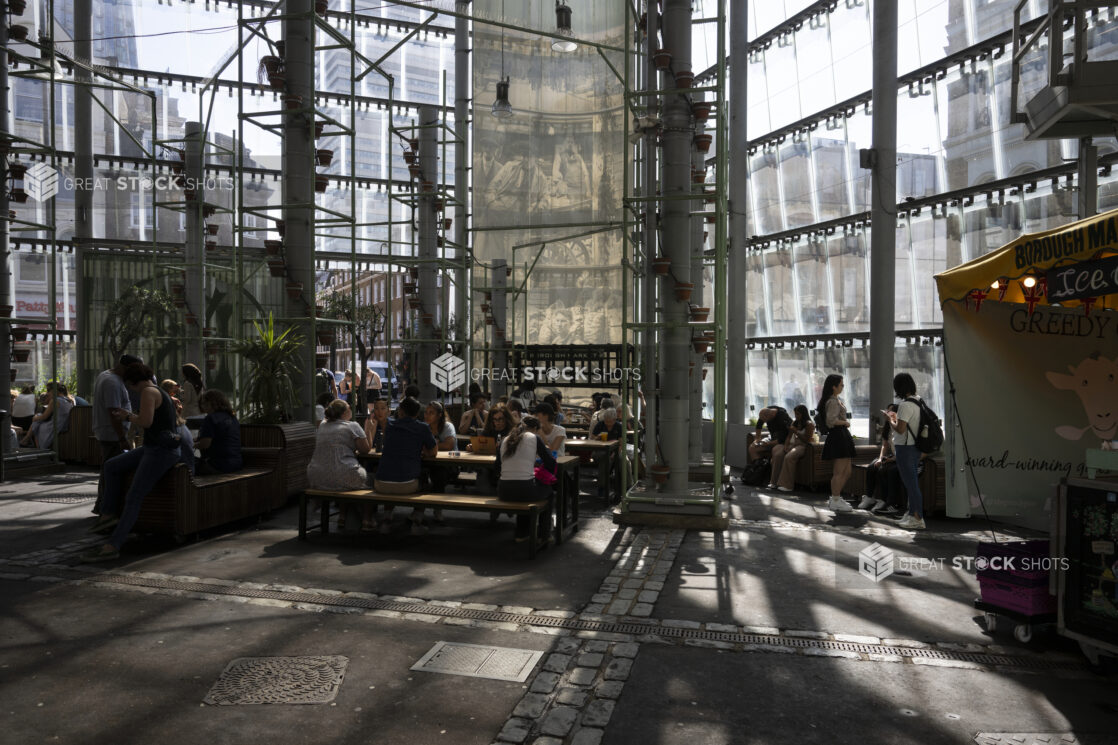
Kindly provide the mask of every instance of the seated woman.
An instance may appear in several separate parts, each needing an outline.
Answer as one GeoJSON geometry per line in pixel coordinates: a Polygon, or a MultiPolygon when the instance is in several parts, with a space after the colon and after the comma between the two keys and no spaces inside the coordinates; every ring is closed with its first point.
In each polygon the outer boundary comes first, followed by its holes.
{"type": "Polygon", "coordinates": [[[561,401],[561,393],[555,392],[545,396],[543,402],[552,406],[555,412],[553,423],[557,425],[564,425],[565,416],[562,410],[561,401]]]}
{"type": "Polygon", "coordinates": [[[486,419],[486,424],[482,431],[482,436],[498,439],[506,436],[512,431],[513,425],[509,412],[505,405],[501,403],[496,403],[490,411],[486,419]]]}
{"type": "Polygon", "coordinates": [[[510,420],[510,427],[514,427],[518,425],[526,412],[522,402],[519,398],[510,398],[506,405],[510,420]]]}
{"type": "Polygon", "coordinates": [[[180,462],[186,466],[191,475],[195,475],[195,464],[193,436],[183,415],[183,404],[175,395],[181,391],[180,387],[174,380],[166,379],[160,383],[160,388],[170,395],[176,411],[176,431],[180,437],[180,462]]]}
{"type": "Polygon", "coordinates": [[[137,521],[143,500],[159,480],[180,458],[180,444],[175,428],[175,407],[170,397],[152,382],[152,369],[139,362],[127,365],[122,378],[129,390],[139,396],[138,414],[114,408],[113,416],[143,430],[143,438],[141,446],[112,458],[104,464],[103,512],[91,532],[112,532],[108,542],[82,555],[82,562],[97,562],[115,559],[137,521]],[[132,474],[131,483],[125,493],[126,477],[132,474]]]}
{"type": "MultiPolygon", "coordinates": [[[[546,469],[555,471],[556,462],[542,438],[538,436],[540,423],[534,416],[525,416],[521,423],[502,442],[498,450],[498,463],[501,474],[498,484],[498,495],[501,500],[520,502],[530,502],[550,499],[553,488],[540,484],[534,477],[537,458],[546,469]]],[[[529,517],[522,514],[516,517],[516,541],[524,541],[530,538],[529,517]]],[[[548,536],[551,528],[551,507],[540,515],[539,532],[541,536],[548,536]]]]}
{"type": "Polygon", "coordinates": [[[373,404],[372,414],[365,420],[365,433],[373,452],[383,452],[385,435],[387,431],[389,422],[389,408],[387,399],[377,399],[373,404]]]}
{"type": "Polygon", "coordinates": [[[25,431],[30,428],[36,411],[37,402],[34,386],[24,386],[13,401],[12,408],[11,421],[13,425],[25,431]]]}
{"type": "Polygon", "coordinates": [[[314,411],[314,423],[317,428],[325,418],[325,409],[335,398],[331,392],[322,392],[316,399],[316,403],[314,411]]]}
{"type": "Polygon", "coordinates": [[[243,465],[241,450],[240,427],[229,401],[221,391],[214,389],[207,389],[201,396],[199,402],[201,409],[206,415],[199,432],[199,436],[194,445],[202,452],[201,459],[195,464],[198,474],[229,473],[242,469],[243,465]]]}
{"type": "Polygon", "coordinates": [[[800,459],[809,452],[815,433],[815,426],[805,405],[797,405],[794,409],[795,418],[788,426],[789,432],[784,443],[774,446],[772,450],[771,467],[771,476],[773,480],[767,488],[776,488],[783,492],[789,492],[793,490],[795,472],[800,459]]]}
{"type": "Polygon", "coordinates": [[[545,401],[538,404],[535,416],[540,422],[539,436],[541,436],[549,450],[560,455],[565,454],[566,429],[555,422],[556,413],[552,405],[545,401]]]}
{"type": "Polygon", "coordinates": [[[591,430],[591,437],[596,439],[605,434],[605,440],[618,440],[622,439],[624,435],[621,423],[618,419],[616,409],[610,408],[606,408],[601,411],[600,417],[591,430]]]}
{"type": "Polygon", "coordinates": [[[487,400],[483,393],[471,393],[469,398],[470,404],[470,408],[464,412],[461,418],[458,430],[465,434],[476,434],[481,432],[485,426],[487,415],[487,400]]]}
{"type": "MultiPolygon", "coordinates": [[[[334,399],[325,409],[325,418],[317,430],[314,449],[311,460],[307,467],[307,480],[310,488],[329,491],[346,491],[366,488],[367,471],[357,462],[356,453],[367,453],[371,449],[363,428],[352,420],[352,410],[344,400],[334,399]]],[[[371,523],[364,520],[362,530],[375,530],[375,520],[371,523]]],[[[339,527],[344,528],[345,511],[343,506],[339,520],[339,527]]]]}
{"type": "Polygon", "coordinates": [[[33,417],[30,430],[23,438],[22,445],[29,446],[34,442],[37,447],[44,449],[50,448],[57,433],[65,431],[68,426],[70,412],[75,404],[74,399],[68,394],[65,384],[50,381],[47,385],[47,401],[43,411],[33,417]]]}

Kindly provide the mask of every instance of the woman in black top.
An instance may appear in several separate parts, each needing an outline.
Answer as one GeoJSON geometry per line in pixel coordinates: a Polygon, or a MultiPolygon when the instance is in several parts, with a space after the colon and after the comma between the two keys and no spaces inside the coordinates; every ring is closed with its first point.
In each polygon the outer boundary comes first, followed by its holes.
{"type": "Polygon", "coordinates": [[[91,531],[103,533],[113,530],[108,542],[83,555],[81,560],[90,562],[110,560],[119,557],[119,551],[137,521],[143,500],[163,475],[179,461],[180,453],[176,419],[176,409],[170,396],[152,381],[153,371],[143,363],[133,363],[125,368],[123,379],[129,390],[140,395],[139,413],[131,413],[118,408],[111,413],[120,421],[127,421],[143,430],[143,441],[141,446],[110,459],[104,465],[104,491],[103,512],[91,531]],[[131,485],[125,494],[124,485],[127,473],[133,473],[131,485]]]}
{"type": "Polygon", "coordinates": [[[852,468],[852,459],[856,452],[852,436],[849,431],[850,425],[848,410],[840,396],[844,389],[844,381],[842,376],[837,374],[829,374],[825,380],[821,397],[816,409],[824,418],[827,429],[826,438],[821,456],[823,460],[833,460],[833,475],[831,481],[831,496],[828,502],[828,508],[840,513],[852,512],[853,508],[842,498],[842,490],[850,476],[852,468]]]}
{"type": "Polygon", "coordinates": [[[195,471],[200,474],[229,473],[240,470],[243,466],[239,423],[234,414],[230,403],[223,393],[215,389],[209,389],[201,396],[200,405],[206,417],[202,424],[195,445],[203,453],[195,471]]]}

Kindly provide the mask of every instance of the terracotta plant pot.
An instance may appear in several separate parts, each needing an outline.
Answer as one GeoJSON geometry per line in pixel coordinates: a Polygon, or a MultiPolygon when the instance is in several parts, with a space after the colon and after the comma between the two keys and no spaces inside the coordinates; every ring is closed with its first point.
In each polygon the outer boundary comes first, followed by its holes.
{"type": "Polygon", "coordinates": [[[215,331],[212,327],[202,327],[202,336],[207,338],[213,336],[215,331]]]}
{"type": "Polygon", "coordinates": [[[687,89],[692,87],[694,82],[694,73],[690,70],[680,70],[675,73],[675,80],[677,88],[687,89]]]}
{"type": "Polygon", "coordinates": [[[410,267],[408,270],[408,274],[413,281],[418,280],[419,272],[418,267],[410,267]]]}
{"type": "Polygon", "coordinates": [[[417,157],[416,153],[410,150],[405,150],[403,153],[403,157],[406,163],[410,165],[417,163],[417,157]]]}
{"type": "Polygon", "coordinates": [[[216,236],[219,231],[220,225],[214,223],[206,224],[206,230],[208,234],[212,236],[216,236]]]}
{"type": "Polygon", "coordinates": [[[662,464],[655,464],[649,469],[655,483],[662,484],[667,482],[670,476],[670,467],[662,464]]]}
{"type": "Polygon", "coordinates": [[[8,6],[10,13],[14,16],[21,16],[26,8],[26,0],[9,0],[8,6]]]}
{"type": "Polygon", "coordinates": [[[403,287],[405,295],[411,295],[415,293],[417,288],[417,283],[414,281],[407,281],[403,283],[403,287]]]}
{"type": "Polygon", "coordinates": [[[324,174],[316,174],[315,179],[315,191],[319,193],[325,193],[329,184],[329,177],[324,174]]]}
{"type": "Polygon", "coordinates": [[[694,286],[693,283],[689,283],[677,282],[674,287],[676,299],[681,302],[687,302],[690,298],[694,286]]]}
{"type": "Polygon", "coordinates": [[[275,229],[278,234],[282,237],[285,233],[285,222],[282,220],[275,220],[275,229]]]}
{"type": "Polygon", "coordinates": [[[433,201],[433,206],[436,212],[442,212],[445,207],[445,203],[443,199],[437,199],[433,201]]]}
{"type": "Polygon", "coordinates": [[[693,183],[698,184],[704,184],[706,180],[706,175],[705,170],[692,168],[692,179],[693,183]]]}
{"type": "Polygon", "coordinates": [[[716,213],[710,213],[705,216],[705,221],[710,224],[715,223],[716,217],[716,213]]]}
{"type": "Polygon", "coordinates": [[[327,167],[331,164],[334,152],[330,149],[316,149],[316,155],[317,161],[320,166],[327,167]]]}
{"type": "Polygon", "coordinates": [[[8,166],[9,175],[12,179],[21,180],[26,172],[28,167],[26,164],[17,162],[11,162],[8,166]]]}
{"type": "Polygon", "coordinates": [[[495,338],[500,339],[505,339],[505,330],[499,327],[494,329],[494,334],[495,338]]]}
{"type": "Polygon", "coordinates": [[[491,316],[487,316],[485,320],[486,325],[491,326],[495,325],[495,319],[491,316]]]}
{"type": "Polygon", "coordinates": [[[410,149],[418,155],[420,144],[419,138],[411,138],[409,142],[410,149]]]}
{"type": "Polygon", "coordinates": [[[286,291],[288,296],[293,299],[297,299],[302,295],[303,287],[302,282],[290,281],[286,283],[286,291]]]}
{"type": "Polygon", "coordinates": [[[18,24],[13,24],[9,29],[9,38],[14,41],[22,41],[26,40],[30,29],[26,25],[18,24]]]}
{"type": "Polygon", "coordinates": [[[443,236],[437,236],[436,241],[438,247],[444,247],[445,243],[445,240],[443,236]]]}
{"type": "Polygon", "coordinates": [[[217,209],[216,205],[211,204],[207,203],[203,203],[202,212],[204,218],[208,218],[215,214],[217,209]]]}
{"type": "Polygon", "coordinates": [[[216,239],[208,239],[205,243],[206,250],[216,250],[218,246],[216,239]]]}
{"type": "Polygon", "coordinates": [[[701,323],[706,322],[709,316],[710,311],[710,307],[691,307],[691,321],[701,323]]]}
{"type": "Polygon", "coordinates": [[[420,183],[420,191],[425,192],[433,192],[435,188],[434,182],[426,180],[422,180],[420,183]]]}
{"type": "Polygon", "coordinates": [[[187,324],[192,326],[197,324],[197,318],[195,314],[191,313],[187,313],[184,317],[187,324]]]}
{"type": "Polygon", "coordinates": [[[418,177],[422,174],[422,170],[418,163],[413,163],[408,166],[409,173],[412,179],[420,178],[418,177]]]}
{"type": "Polygon", "coordinates": [[[281,258],[279,259],[271,259],[267,262],[271,276],[278,277],[284,276],[286,267],[285,261],[281,258]]]}
{"type": "Polygon", "coordinates": [[[325,346],[329,346],[333,344],[335,340],[335,333],[331,330],[320,330],[316,332],[316,337],[320,345],[325,346]]]}
{"type": "Polygon", "coordinates": [[[443,219],[443,226],[444,230],[450,230],[452,226],[453,218],[447,217],[443,219]]]}
{"type": "Polygon", "coordinates": [[[695,135],[694,140],[696,145],[701,153],[708,153],[714,138],[711,134],[704,133],[695,135]]]}
{"type": "Polygon", "coordinates": [[[703,102],[704,103],[695,103],[692,108],[693,114],[697,122],[706,122],[709,118],[711,110],[711,104],[703,102]]]}
{"type": "Polygon", "coordinates": [[[283,242],[279,240],[265,240],[264,243],[266,254],[273,256],[277,256],[281,254],[283,247],[283,242]]]}
{"type": "Polygon", "coordinates": [[[26,348],[17,348],[12,350],[12,355],[15,362],[19,363],[23,363],[28,361],[30,354],[30,350],[26,348]]]}
{"type": "Polygon", "coordinates": [[[184,308],[186,305],[184,297],[173,297],[172,302],[173,306],[177,308],[184,308]]]}
{"type": "Polygon", "coordinates": [[[407,299],[409,307],[412,309],[419,309],[422,305],[421,298],[417,295],[410,295],[407,299]]]}
{"type": "Polygon", "coordinates": [[[422,313],[420,317],[422,323],[428,325],[432,325],[434,320],[433,314],[429,313],[422,313]]]}
{"type": "Polygon", "coordinates": [[[319,15],[323,15],[327,12],[329,5],[328,0],[315,0],[315,12],[319,15]]]}
{"type": "Polygon", "coordinates": [[[715,351],[708,351],[705,356],[705,361],[710,364],[713,364],[715,361],[715,351]]]}
{"type": "Polygon", "coordinates": [[[482,313],[486,314],[488,313],[490,309],[490,305],[488,304],[482,304],[480,307],[482,313]]]}
{"type": "Polygon", "coordinates": [[[12,327],[10,330],[10,334],[13,341],[18,342],[22,342],[27,340],[29,329],[25,327],[12,327]]]}
{"type": "Polygon", "coordinates": [[[315,139],[322,137],[324,130],[325,122],[315,122],[314,127],[314,135],[315,139]]]}
{"type": "Polygon", "coordinates": [[[672,260],[669,257],[659,256],[652,259],[652,265],[654,273],[661,276],[667,276],[670,272],[672,260]]]}
{"type": "Polygon", "coordinates": [[[276,72],[268,75],[268,84],[271,89],[277,91],[283,91],[286,87],[286,76],[284,72],[276,72]]]}
{"type": "Polygon", "coordinates": [[[13,368],[11,368],[9,372],[10,372],[10,380],[14,382],[16,380],[18,373],[17,369],[13,368]]]}
{"type": "Polygon", "coordinates": [[[5,318],[10,318],[15,307],[11,305],[2,305],[0,308],[0,317],[5,318]]]}
{"type": "Polygon", "coordinates": [[[693,340],[693,348],[697,353],[702,354],[706,352],[709,345],[705,338],[700,340],[693,340]]]}
{"type": "Polygon", "coordinates": [[[318,368],[323,368],[328,366],[329,362],[329,354],[315,354],[315,366],[318,368]]]}
{"type": "Polygon", "coordinates": [[[655,66],[658,70],[666,70],[670,67],[672,59],[672,54],[668,51],[664,49],[658,49],[653,55],[653,59],[655,66]]]}
{"type": "Polygon", "coordinates": [[[283,98],[285,107],[289,110],[297,110],[303,106],[303,100],[301,96],[293,94],[289,94],[283,98]]]}
{"type": "Polygon", "coordinates": [[[13,187],[9,193],[9,198],[11,202],[22,204],[27,202],[28,196],[24,188],[18,187],[13,187]]]}

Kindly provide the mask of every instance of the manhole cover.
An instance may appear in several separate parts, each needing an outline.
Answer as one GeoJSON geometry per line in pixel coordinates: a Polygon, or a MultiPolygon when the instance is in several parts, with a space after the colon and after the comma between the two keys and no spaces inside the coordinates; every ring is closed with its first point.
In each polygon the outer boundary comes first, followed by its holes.
{"type": "Polygon", "coordinates": [[[425,671],[524,683],[544,652],[539,651],[444,642],[440,641],[410,669],[425,671]]]}
{"type": "Polygon", "coordinates": [[[328,703],[335,698],[342,682],[348,661],[345,656],[308,656],[304,657],[281,657],[239,658],[230,662],[203,701],[212,705],[267,704],[311,704],[328,703]]]}

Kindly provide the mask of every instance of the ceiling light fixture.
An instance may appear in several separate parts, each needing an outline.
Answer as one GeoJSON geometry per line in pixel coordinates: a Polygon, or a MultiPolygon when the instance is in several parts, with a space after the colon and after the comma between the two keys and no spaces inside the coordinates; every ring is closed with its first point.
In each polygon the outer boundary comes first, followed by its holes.
{"type": "Polygon", "coordinates": [[[557,52],[568,53],[575,51],[579,46],[572,38],[572,9],[562,0],[556,0],[555,10],[556,14],[557,33],[563,38],[555,38],[552,43],[552,49],[557,52]]]}

